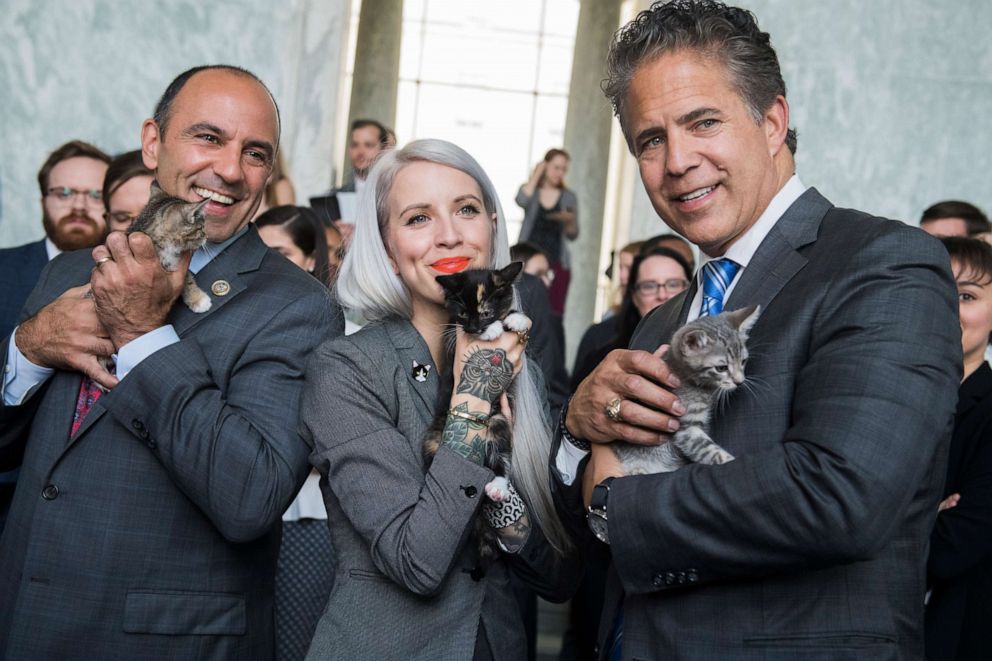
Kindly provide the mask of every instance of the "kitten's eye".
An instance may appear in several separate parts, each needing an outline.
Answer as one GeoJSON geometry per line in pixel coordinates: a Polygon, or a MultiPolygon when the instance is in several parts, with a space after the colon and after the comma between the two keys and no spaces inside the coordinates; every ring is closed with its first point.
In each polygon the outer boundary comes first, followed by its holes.
{"type": "Polygon", "coordinates": [[[728,366],[725,364],[718,364],[720,365],[715,365],[714,368],[717,372],[724,373],[728,371],[728,366]]]}

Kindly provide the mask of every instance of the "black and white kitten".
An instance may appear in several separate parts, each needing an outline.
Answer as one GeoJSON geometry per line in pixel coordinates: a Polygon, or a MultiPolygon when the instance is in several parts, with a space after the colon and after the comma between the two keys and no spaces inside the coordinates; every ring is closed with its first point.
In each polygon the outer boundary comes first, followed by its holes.
{"type": "Polygon", "coordinates": [[[680,418],[681,426],[674,434],[671,441],[658,446],[643,446],[624,443],[612,443],[627,475],[675,471],[688,463],[720,464],[732,461],[734,457],[709,437],[709,424],[713,407],[719,397],[732,391],[745,381],[744,371],[748,358],[746,343],[748,334],[760,315],[760,307],[752,306],[744,309],[699,318],[683,326],[673,335],[669,350],[663,359],[682,384],[675,392],[688,411],[680,418]]]}
{"type": "MultiPolygon", "coordinates": [[[[181,253],[198,249],[206,242],[204,208],[209,200],[191,202],[166,194],[156,182],[152,183],[150,201],[127,231],[128,234],[139,231],[148,235],[151,239],[164,269],[171,272],[176,270],[181,253]]],[[[211,309],[211,299],[196,283],[192,273],[187,272],[182,298],[185,303],[193,312],[202,313],[211,309]]]]}
{"type": "MultiPolygon", "coordinates": [[[[472,269],[435,278],[444,289],[445,306],[449,313],[451,324],[460,326],[464,332],[486,341],[495,340],[504,330],[524,332],[529,326],[529,319],[523,314],[513,310],[513,284],[523,268],[522,262],[514,262],[500,270],[472,269]]],[[[512,469],[512,426],[497,401],[489,418],[489,433],[486,445],[484,465],[493,471],[496,477],[485,486],[486,496],[494,502],[501,502],[508,498],[512,469]]],[[[429,465],[440,446],[450,404],[451,392],[450,385],[440,388],[436,418],[425,438],[423,449],[426,464],[429,465]]],[[[481,512],[477,515],[475,526],[481,560],[488,561],[497,558],[496,534],[486,522],[481,512]]],[[[512,403],[512,392],[507,391],[508,397],[512,403]]]]}

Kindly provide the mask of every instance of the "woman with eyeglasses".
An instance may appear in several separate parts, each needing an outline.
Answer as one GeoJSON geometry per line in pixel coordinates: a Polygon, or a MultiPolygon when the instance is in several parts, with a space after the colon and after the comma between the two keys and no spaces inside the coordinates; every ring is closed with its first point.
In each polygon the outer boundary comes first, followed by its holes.
{"type": "MultiPolygon", "coordinates": [[[[618,314],[590,327],[581,340],[572,374],[571,387],[572,393],[606,355],[614,349],[627,347],[635,329],[641,319],[655,308],[686,290],[692,276],[690,266],[681,254],[670,248],[656,247],[634,257],[618,314]]],[[[564,637],[563,648],[571,651],[569,655],[563,653],[562,658],[579,660],[589,658],[597,643],[596,638],[603,602],[609,554],[607,545],[597,543],[584,547],[586,563],[585,573],[570,604],[569,625],[564,637]]]]}
{"type": "Polygon", "coordinates": [[[692,276],[689,265],[681,254],[672,249],[657,247],[644,254],[638,255],[632,263],[619,314],[590,327],[583,336],[578,350],[571,381],[573,391],[612,349],[627,347],[637,325],[643,316],[686,289],[692,276]]]}
{"type": "Polygon", "coordinates": [[[150,187],[155,175],[143,162],[140,149],[118,155],[111,161],[104,179],[102,195],[106,209],[104,216],[109,231],[126,231],[148,203],[150,196],[150,187]]]}

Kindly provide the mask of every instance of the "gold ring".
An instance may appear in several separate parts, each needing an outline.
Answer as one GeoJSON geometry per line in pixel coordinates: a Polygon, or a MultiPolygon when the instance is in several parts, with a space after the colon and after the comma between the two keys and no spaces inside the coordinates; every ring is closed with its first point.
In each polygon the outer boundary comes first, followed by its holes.
{"type": "Polygon", "coordinates": [[[112,258],[108,256],[101,258],[98,260],[96,260],[95,265],[98,267],[109,261],[112,261],[112,258]]]}
{"type": "Polygon", "coordinates": [[[529,330],[525,330],[521,331],[516,331],[518,338],[518,343],[526,345],[528,343],[530,336],[529,330]]]}
{"type": "Polygon", "coordinates": [[[616,397],[606,404],[605,411],[606,416],[615,422],[622,422],[621,407],[622,400],[620,397],[616,397]]]}

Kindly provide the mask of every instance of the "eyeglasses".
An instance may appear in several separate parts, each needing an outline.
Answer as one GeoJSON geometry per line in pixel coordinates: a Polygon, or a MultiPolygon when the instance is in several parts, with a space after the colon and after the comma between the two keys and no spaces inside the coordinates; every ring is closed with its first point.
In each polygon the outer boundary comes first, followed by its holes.
{"type": "Polygon", "coordinates": [[[137,214],[133,215],[126,212],[120,211],[121,212],[104,213],[104,219],[116,226],[125,226],[129,227],[137,218],[137,214]]]}
{"type": "Polygon", "coordinates": [[[47,190],[47,195],[62,203],[66,203],[80,195],[82,195],[85,203],[91,206],[97,206],[102,205],[103,201],[102,190],[96,189],[80,190],[68,187],[52,187],[47,190]]]}
{"type": "Polygon", "coordinates": [[[663,288],[667,293],[672,295],[677,294],[685,290],[689,284],[688,280],[682,279],[670,279],[662,283],[654,281],[646,281],[638,282],[634,287],[634,291],[641,296],[651,296],[656,295],[659,289],[663,288]]]}

